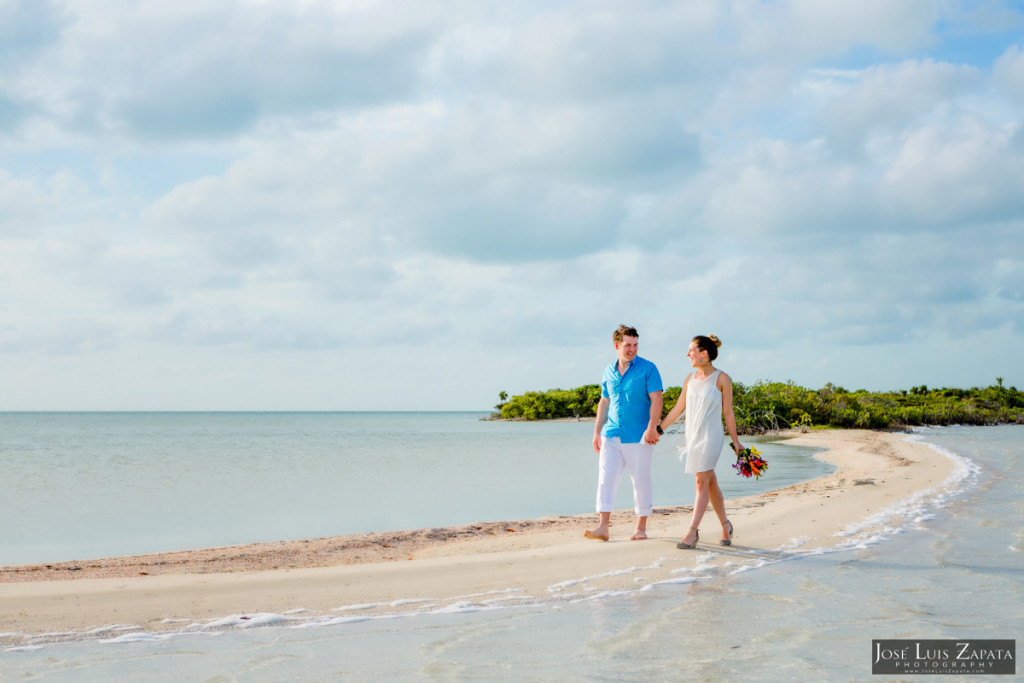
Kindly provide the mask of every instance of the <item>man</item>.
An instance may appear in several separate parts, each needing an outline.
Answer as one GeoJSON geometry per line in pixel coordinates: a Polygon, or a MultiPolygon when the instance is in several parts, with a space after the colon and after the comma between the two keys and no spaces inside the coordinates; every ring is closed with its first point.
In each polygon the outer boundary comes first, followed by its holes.
{"type": "Polygon", "coordinates": [[[615,495],[624,469],[628,469],[633,483],[635,511],[638,518],[632,540],[645,540],[647,519],[652,512],[651,466],[654,446],[659,440],[658,424],[661,417],[663,388],[659,372],[654,364],[638,356],[638,333],[635,328],[622,325],[612,334],[618,359],[605,369],[601,383],[602,397],[598,405],[592,445],[600,455],[597,497],[598,527],[585,531],[585,537],[605,541],[609,540],[610,515],[614,508],[615,495]]]}

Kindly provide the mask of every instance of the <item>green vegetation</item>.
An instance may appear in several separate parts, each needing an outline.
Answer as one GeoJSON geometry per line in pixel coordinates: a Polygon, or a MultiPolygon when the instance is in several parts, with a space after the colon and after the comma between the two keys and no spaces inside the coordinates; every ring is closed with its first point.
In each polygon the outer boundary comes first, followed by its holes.
{"type": "Polygon", "coordinates": [[[596,408],[601,396],[600,385],[587,385],[570,390],[554,389],[543,392],[530,392],[505,400],[507,396],[505,391],[500,392],[501,403],[495,406],[501,412],[493,416],[505,419],[522,419],[529,420],[580,417],[592,417],[596,415],[596,408]]]}
{"type": "MultiPolygon", "coordinates": [[[[1004,387],[1002,378],[997,378],[997,384],[983,388],[959,389],[930,389],[924,385],[903,391],[889,392],[848,391],[830,383],[815,391],[790,383],[760,381],[750,385],[734,382],[734,408],[740,433],[753,434],[787,428],[820,427],[894,429],[910,426],[963,424],[980,425],[1003,423],[1024,424],[1024,392],[1004,387]]],[[[573,389],[554,389],[544,392],[529,392],[506,400],[507,393],[502,391],[495,418],[530,420],[595,416],[600,396],[600,385],[587,385],[573,389]]],[[[665,389],[663,415],[679,399],[680,386],[665,389]]]]}

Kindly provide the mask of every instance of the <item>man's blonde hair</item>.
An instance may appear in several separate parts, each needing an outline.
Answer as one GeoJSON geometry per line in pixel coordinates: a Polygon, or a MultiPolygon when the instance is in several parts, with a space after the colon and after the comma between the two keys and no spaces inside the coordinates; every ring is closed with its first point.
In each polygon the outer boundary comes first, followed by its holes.
{"type": "Polygon", "coordinates": [[[633,327],[625,325],[620,325],[613,334],[613,342],[617,344],[622,342],[624,337],[631,337],[638,338],[639,336],[637,330],[633,327]]]}

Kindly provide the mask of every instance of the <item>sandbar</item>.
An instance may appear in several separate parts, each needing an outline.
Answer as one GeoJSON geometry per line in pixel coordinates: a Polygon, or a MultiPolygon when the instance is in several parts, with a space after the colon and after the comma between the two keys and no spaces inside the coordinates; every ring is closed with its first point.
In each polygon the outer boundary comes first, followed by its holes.
{"type": "Polygon", "coordinates": [[[354,535],[44,565],[0,567],[0,647],[23,647],[41,643],[244,623],[273,615],[310,621],[423,610],[441,610],[464,604],[585,599],[608,592],[687,583],[695,571],[755,563],[797,546],[802,550],[835,547],[852,525],[869,534],[873,517],[916,494],[941,487],[954,471],[954,462],[925,444],[907,440],[904,434],[863,430],[825,430],[781,435],[791,443],[826,448],[815,456],[838,466],[836,471],[824,477],[765,493],[725,501],[736,532],[731,547],[718,545],[721,529],[710,508],[703,521],[697,550],[678,550],[675,545],[689,524],[690,506],[656,508],[648,523],[648,541],[630,541],[634,522],[631,509],[613,513],[610,542],[587,540],[582,531],[595,523],[595,514],[472,524],[456,527],[354,535]]]}

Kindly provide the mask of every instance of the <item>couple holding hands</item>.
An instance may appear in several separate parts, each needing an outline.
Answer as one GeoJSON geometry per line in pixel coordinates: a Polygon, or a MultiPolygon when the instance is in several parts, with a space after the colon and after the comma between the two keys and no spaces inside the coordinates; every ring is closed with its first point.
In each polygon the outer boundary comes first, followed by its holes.
{"type": "Polygon", "coordinates": [[[687,355],[696,371],[687,376],[678,401],[662,420],[662,384],[660,374],[653,363],[638,356],[638,333],[635,328],[621,325],[612,335],[618,358],[604,370],[601,385],[602,397],[597,409],[593,445],[600,457],[597,497],[598,527],[584,531],[586,537],[605,541],[609,540],[609,526],[616,490],[624,470],[628,470],[633,481],[635,510],[638,518],[632,540],[646,540],[647,519],[653,511],[651,473],[653,450],[665,428],[672,425],[685,410],[685,473],[696,475],[696,498],[689,530],[676,546],[682,549],[695,549],[699,538],[698,527],[710,502],[722,525],[721,545],[731,545],[733,527],[726,514],[723,495],[714,471],[724,443],[722,416],[737,454],[743,449],[738,439],[732,403],[732,383],[728,375],[712,366],[722,342],[714,335],[693,337],[687,355]]]}

